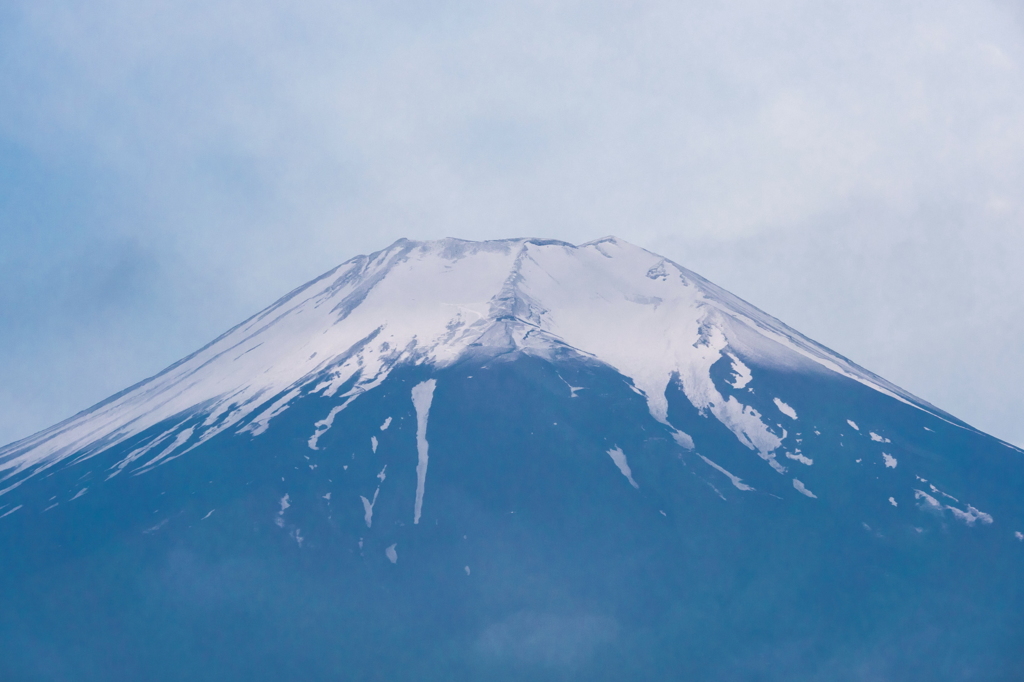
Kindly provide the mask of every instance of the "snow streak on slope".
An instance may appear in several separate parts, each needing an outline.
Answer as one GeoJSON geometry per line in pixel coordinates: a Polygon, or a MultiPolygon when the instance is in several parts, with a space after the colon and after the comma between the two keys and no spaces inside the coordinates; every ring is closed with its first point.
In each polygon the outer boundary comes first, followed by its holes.
{"type": "Polygon", "coordinates": [[[337,402],[312,428],[308,446],[314,450],[338,414],[361,395],[381,384],[395,367],[410,363],[442,367],[470,353],[491,356],[515,350],[547,358],[574,356],[604,363],[626,376],[645,397],[652,416],[684,447],[693,448],[692,439],[669,422],[666,389],[675,381],[698,410],[711,414],[781,474],[786,469],[774,457],[781,440],[752,407],[719,392],[709,369],[725,355],[737,373],[733,388],[756,382],[740,358],[782,366],[815,366],[824,372],[838,372],[930,412],[934,409],[789,329],[785,325],[668,260],[612,237],[577,246],[562,242],[526,239],[474,243],[451,239],[421,243],[401,240],[382,252],[353,259],[299,289],[166,371],[48,430],[0,450],[0,477],[8,489],[24,480],[17,475],[36,472],[68,457],[85,458],[139,435],[157,424],[171,425],[160,433],[150,433],[111,474],[133,465],[135,473],[174,459],[223,432],[245,432],[257,437],[299,397],[313,393],[337,402]]]}
{"type": "Polygon", "coordinates": [[[429,446],[426,437],[426,433],[430,408],[436,384],[435,379],[430,379],[415,386],[412,390],[412,399],[417,418],[417,443],[418,461],[416,469],[417,481],[414,514],[414,524],[418,524],[422,513],[422,508],[429,457],[428,452],[429,446]]]}

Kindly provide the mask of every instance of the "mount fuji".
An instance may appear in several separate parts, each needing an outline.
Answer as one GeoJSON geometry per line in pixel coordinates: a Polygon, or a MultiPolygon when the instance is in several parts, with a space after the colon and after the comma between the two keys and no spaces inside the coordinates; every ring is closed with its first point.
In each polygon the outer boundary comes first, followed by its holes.
{"type": "Polygon", "coordinates": [[[453,680],[1020,681],[1024,669],[1024,454],[869,372],[670,260],[611,237],[576,246],[552,239],[398,241],[384,251],[354,258],[291,293],[162,373],[34,436],[0,449],[0,680],[453,680]]]}

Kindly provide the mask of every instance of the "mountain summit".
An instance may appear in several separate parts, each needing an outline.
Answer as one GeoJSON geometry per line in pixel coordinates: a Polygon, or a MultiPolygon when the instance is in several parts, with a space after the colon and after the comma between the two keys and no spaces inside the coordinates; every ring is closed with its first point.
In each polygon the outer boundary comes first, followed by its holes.
{"type": "Polygon", "coordinates": [[[381,252],[354,258],[297,290],[167,370],[48,430],[0,449],[0,633],[13,649],[0,660],[3,680],[248,679],[1018,680],[1024,677],[1024,541],[1023,454],[894,386],[666,258],[611,237],[576,246],[555,240],[397,242],[381,252]]]}

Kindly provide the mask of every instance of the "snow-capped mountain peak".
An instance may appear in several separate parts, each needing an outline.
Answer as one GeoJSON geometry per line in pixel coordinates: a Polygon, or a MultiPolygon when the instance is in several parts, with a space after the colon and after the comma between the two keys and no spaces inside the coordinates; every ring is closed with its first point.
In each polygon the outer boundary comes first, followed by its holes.
{"type": "Polygon", "coordinates": [[[646,398],[652,416],[667,427],[680,444],[693,448],[692,438],[669,423],[666,387],[677,380],[694,407],[712,414],[780,473],[786,468],[774,458],[781,439],[758,414],[733,396],[724,397],[711,379],[710,367],[728,354],[738,372],[747,371],[742,358],[799,371],[839,373],[934,414],[939,412],[671,261],[612,236],[576,246],[556,240],[520,239],[474,242],[455,239],[421,242],[402,239],[380,252],[354,258],[296,290],[195,353],[140,384],[48,430],[0,450],[0,480],[9,480],[33,466],[43,469],[69,456],[90,457],[168,420],[178,423],[131,452],[110,475],[130,466],[143,470],[178,457],[225,430],[259,434],[303,392],[338,398],[340,404],[318,424],[310,440],[311,448],[336,414],[403,364],[449,365],[468,355],[499,355],[515,352],[547,357],[566,353],[609,365],[628,378],[646,398]]]}
{"type": "Polygon", "coordinates": [[[1017,585],[1024,568],[1024,467],[1020,451],[954,420],[664,257],[611,237],[580,245],[548,240],[398,242],[381,252],[352,259],[288,295],[169,369],[52,428],[0,450],[0,620],[1,679],[375,679],[725,680],[1006,679],[1022,668],[1024,599],[1017,585]]]}

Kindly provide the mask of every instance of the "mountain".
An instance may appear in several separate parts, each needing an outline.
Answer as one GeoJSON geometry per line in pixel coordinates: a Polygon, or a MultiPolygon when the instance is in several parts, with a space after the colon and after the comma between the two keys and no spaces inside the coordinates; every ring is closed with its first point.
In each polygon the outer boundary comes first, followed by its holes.
{"type": "Polygon", "coordinates": [[[874,375],[671,261],[612,237],[577,246],[552,240],[398,242],[383,251],[353,259],[302,287],[167,370],[60,424],[0,451],[0,680],[1024,680],[1024,454],[874,375]]]}

